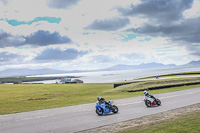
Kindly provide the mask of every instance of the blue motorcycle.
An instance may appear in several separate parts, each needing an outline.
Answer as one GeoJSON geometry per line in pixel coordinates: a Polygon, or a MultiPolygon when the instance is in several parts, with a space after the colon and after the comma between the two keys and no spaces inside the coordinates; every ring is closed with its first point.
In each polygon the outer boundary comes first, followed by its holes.
{"type": "Polygon", "coordinates": [[[112,101],[109,101],[108,104],[104,102],[102,103],[97,102],[96,105],[96,113],[101,116],[102,115],[105,113],[111,113],[109,112],[117,113],[118,111],[118,107],[114,105],[111,105],[112,101]]]}

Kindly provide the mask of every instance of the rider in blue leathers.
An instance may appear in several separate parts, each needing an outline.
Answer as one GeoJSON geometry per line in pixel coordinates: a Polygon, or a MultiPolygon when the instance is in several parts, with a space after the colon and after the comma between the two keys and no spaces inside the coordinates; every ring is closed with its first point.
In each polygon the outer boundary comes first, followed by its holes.
{"type": "Polygon", "coordinates": [[[98,96],[97,99],[99,103],[99,104],[104,103],[106,103],[106,108],[110,108],[110,103],[106,101],[105,100],[105,99],[100,96],[98,96]]]}
{"type": "Polygon", "coordinates": [[[98,96],[97,99],[99,102],[99,104],[106,102],[104,103],[109,104],[106,100],[105,102],[105,99],[100,96],[98,96]]]}

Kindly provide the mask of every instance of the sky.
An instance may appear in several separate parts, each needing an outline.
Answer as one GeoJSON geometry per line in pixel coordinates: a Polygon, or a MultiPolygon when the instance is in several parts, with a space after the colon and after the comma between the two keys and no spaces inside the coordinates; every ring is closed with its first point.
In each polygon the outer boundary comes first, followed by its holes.
{"type": "Polygon", "coordinates": [[[182,65],[194,61],[200,60],[200,0],[0,0],[0,70],[4,70],[10,68],[29,68],[34,69],[49,68],[61,70],[91,70],[107,68],[118,64],[137,65],[144,63],[148,63],[157,62],[155,63],[182,65]]]}

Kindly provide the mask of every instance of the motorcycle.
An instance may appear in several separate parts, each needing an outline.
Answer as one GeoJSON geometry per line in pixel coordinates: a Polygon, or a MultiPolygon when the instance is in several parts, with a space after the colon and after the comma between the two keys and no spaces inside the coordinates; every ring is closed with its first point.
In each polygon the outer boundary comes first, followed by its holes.
{"type": "Polygon", "coordinates": [[[109,112],[117,113],[118,111],[118,107],[114,105],[112,105],[110,104],[114,101],[108,101],[108,104],[104,102],[102,103],[97,102],[96,105],[96,113],[101,116],[102,115],[105,113],[111,113],[109,112]]]}
{"type": "Polygon", "coordinates": [[[161,101],[158,99],[157,99],[153,96],[145,96],[145,100],[144,98],[145,104],[147,107],[150,107],[155,105],[160,106],[161,105],[161,101]]]}

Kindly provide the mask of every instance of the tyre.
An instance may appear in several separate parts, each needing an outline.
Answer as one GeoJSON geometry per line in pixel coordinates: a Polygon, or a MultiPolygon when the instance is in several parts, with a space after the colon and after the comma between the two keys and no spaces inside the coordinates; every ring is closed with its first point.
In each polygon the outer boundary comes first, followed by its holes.
{"type": "Polygon", "coordinates": [[[118,107],[114,105],[112,107],[112,111],[113,113],[117,113],[118,111],[118,107]]]}
{"type": "Polygon", "coordinates": [[[147,107],[151,107],[151,102],[149,101],[145,101],[145,104],[147,107]]]}
{"type": "Polygon", "coordinates": [[[161,105],[161,101],[158,99],[156,99],[156,102],[159,107],[161,105]]]}
{"type": "Polygon", "coordinates": [[[97,109],[99,108],[96,108],[96,113],[101,116],[102,114],[103,116],[103,109],[101,108],[97,109]]]}

